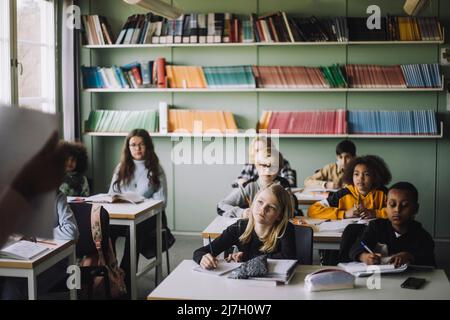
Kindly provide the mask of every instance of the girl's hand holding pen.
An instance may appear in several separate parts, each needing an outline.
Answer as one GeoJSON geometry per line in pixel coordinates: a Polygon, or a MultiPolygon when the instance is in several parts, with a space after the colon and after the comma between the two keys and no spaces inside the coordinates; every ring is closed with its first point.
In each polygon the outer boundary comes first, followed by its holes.
{"type": "Polygon", "coordinates": [[[200,262],[200,266],[205,269],[216,269],[218,265],[218,259],[215,257],[214,257],[209,253],[203,256],[200,262]]]}

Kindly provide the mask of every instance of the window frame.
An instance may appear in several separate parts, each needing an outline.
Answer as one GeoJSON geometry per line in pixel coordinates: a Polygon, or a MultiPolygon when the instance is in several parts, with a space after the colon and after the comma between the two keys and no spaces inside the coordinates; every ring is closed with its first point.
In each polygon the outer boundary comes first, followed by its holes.
{"type": "MultiPolygon", "coordinates": [[[[45,103],[50,105],[46,107],[45,105],[37,110],[44,112],[58,113],[58,90],[57,86],[58,66],[57,57],[58,47],[56,27],[57,19],[57,1],[53,0],[39,0],[52,3],[51,12],[52,16],[49,22],[41,21],[41,25],[46,24],[42,29],[45,33],[52,31],[50,38],[46,35],[46,39],[51,39],[50,43],[48,42],[38,42],[26,40],[19,41],[18,36],[18,20],[17,16],[18,0],[6,0],[9,4],[9,58],[10,62],[9,66],[10,78],[10,87],[5,89],[10,91],[9,99],[3,99],[5,103],[13,107],[19,107],[23,104],[28,103],[45,103]],[[40,46],[42,54],[41,59],[41,95],[32,97],[19,97],[19,74],[21,67],[18,57],[18,43],[27,43],[33,45],[40,46]],[[52,73],[44,72],[49,66],[53,68],[52,73]]],[[[3,60],[1,63],[7,65],[3,60]]]]}

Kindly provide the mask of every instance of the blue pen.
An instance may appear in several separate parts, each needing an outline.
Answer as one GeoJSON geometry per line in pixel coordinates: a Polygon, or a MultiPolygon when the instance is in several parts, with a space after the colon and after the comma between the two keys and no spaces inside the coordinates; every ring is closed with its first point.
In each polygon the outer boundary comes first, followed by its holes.
{"type": "Polygon", "coordinates": [[[211,242],[210,234],[209,236],[208,234],[209,246],[210,252],[212,256],[214,256],[212,247],[211,242]]]}
{"type": "Polygon", "coordinates": [[[374,252],[362,241],[360,241],[360,243],[364,249],[368,251],[369,253],[374,254],[374,252]]]}

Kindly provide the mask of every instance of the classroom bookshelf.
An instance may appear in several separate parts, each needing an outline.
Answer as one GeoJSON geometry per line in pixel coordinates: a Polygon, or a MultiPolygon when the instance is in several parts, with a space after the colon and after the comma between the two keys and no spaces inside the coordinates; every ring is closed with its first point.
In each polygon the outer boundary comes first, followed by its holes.
{"type": "MultiPolygon", "coordinates": [[[[80,92],[82,108],[81,119],[86,120],[90,111],[102,108],[114,110],[130,109],[134,110],[157,109],[158,101],[166,101],[169,105],[189,109],[224,110],[233,112],[239,129],[254,129],[264,110],[285,111],[315,108],[319,110],[343,108],[347,110],[378,109],[396,110],[401,109],[432,109],[439,113],[440,109],[439,97],[444,93],[444,80],[440,88],[349,88],[291,89],[287,88],[267,89],[263,88],[215,89],[146,88],[134,89],[84,89],[80,92]]],[[[435,41],[355,41],[333,42],[257,43],[205,43],[106,45],[83,45],[80,51],[80,61],[86,65],[101,65],[124,64],[137,60],[149,60],[162,56],[172,64],[209,66],[222,65],[285,65],[313,66],[337,64],[378,64],[383,65],[417,63],[438,63],[439,49],[445,40],[435,41]]],[[[430,167],[430,174],[418,174],[412,182],[419,186],[419,191],[432,187],[436,191],[437,152],[439,140],[446,140],[444,132],[447,121],[438,121],[439,133],[434,135],[376,135],[354,134],[319,135],[289,134],[279,135],[279,146],[283,154],[297,171],[297,180],[300,185],[306,177],[323,165],[333,161],[335,144],[341,139],[354,139],[360,154],[376,153],[385,158],[393,173],[394,180],[410,178],[409,172],[419,172],[426,166],[430,167]]],[[[171,157],[174,147],[185,138],[198,138],[204,150],[218,138],[225,137],[248,144],[249,140],[258,134],[239,132],[225,135],[219,134],[151,133],[169,182],[169,206],[167,210],[170,227],[182,232],[198,232],[211,221],[215,214],[216,203],[229,192],[231,183],[240,171],[241,164],[212,166],[204,163],[174,165],[171,157]],[[187,181],[196,181],[196,188],[192,188],[187,181]],[[217,177],[215,184],[211,185],[211,176],[217,177]]],[[[210,1],[179,0],[175,3],[186,12],[204,12],[263,13],[281,10],[292,14],[327,16],[367,16],[365,10],[372,2],[368,0],[345,0],[308,2],[290,0],[210,1]]],[[[92,171],[95,169],[96,191],[103,192],[109,183],[113,169],[118,162],[125,132],[84,132],[83,140],[90,147],[92,171]]],[[[102,14],[108,18],[114,30],[119,31],[127,17],[135,13],[146,13],[141,8],[128,6],[121,1],[81,0],[82,14],[102,14]]],[[[431,213],[420,217],[425,226],[433,231],[437,219],[435,195],[431,193],[425,194],[420,206],[431,213]]],[[[385,0],[379,0],[379,5],[392,14],[402,15],[401,4],[385,0]]],[[[434,3],[424,12],[424,16],[440,16],[439,4],[434,3]]]]}

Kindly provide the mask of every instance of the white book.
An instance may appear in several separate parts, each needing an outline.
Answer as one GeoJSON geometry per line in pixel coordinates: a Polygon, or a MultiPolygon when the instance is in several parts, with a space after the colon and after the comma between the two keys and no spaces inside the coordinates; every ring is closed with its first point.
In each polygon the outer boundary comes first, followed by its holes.
{"type": "Polygon", "coordinates": [[[139,203],[144,201],[145,199],[144,197],[136,193],[132,192],[128,192],[124,193],[102,194],[93,195],[84,199],[88,202],[112,203],[118,202],[122,202],[139,203]]]}
{"type": "Polygon", "coordinates": [[[297,266],[297,260],[285,259],[267,259],[268,265],[268,272],[262,277],[250,277],[249,279],[265,281],[275,281],[283,283],[288,284],[292,278],[295,272],[296,264],[297,266]]]}
{"type": "Polygon", "coordinates": [[[167,102],[162,101],[160,102],[159,103],[159,132],[162,133],[168,133],[168,106],[167,102]]]}
{"type": "Polygon", "coordinates": [[[8,258],[22,260],[31,260],[45,252],[49,250],[47,246],[29,241],[21,240],[5,247],[0,250],[0,255],[4,258],[8,258]]]}
{"type": "Polygon", "coordinates": [[[358,277],[370,275],[376,272],[383,273],[400,273],[406,270],[409,265],[405,264],[397,268],[396,268],[394,264],[367,265],[367,264],[360,262],[351,262],[349,263],[338,263],[338,267],[358,277]]]}

